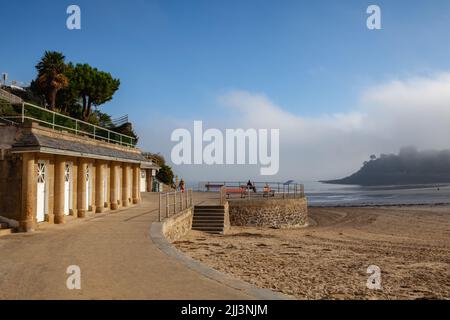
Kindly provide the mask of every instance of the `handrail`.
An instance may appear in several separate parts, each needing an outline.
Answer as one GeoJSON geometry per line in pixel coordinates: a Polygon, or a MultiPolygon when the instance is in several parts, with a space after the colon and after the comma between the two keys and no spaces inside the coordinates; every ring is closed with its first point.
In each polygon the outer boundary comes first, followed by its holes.
{"type": "Polygon", "coordinates": [[[0,98],[1,98],[11,103],[19,104],[23,102],[23,100],[19,97],[5,90],[0,88],[0,98]]]}
{"type": "Polygon", "coordinates": [[[187,192],[178,192],[176,191],[163,193],[159,193],[159,208],[158,212],[159,222],[163,221],[163,208],[165,208],[165,218],[169,218],[170,214],[174,215],[180,212],[193,206],[193,193],[192,189],[188,189],[187,192]],[[171,196],[174,196],[172,201],[171,196]],[[171,212],[173,207],[173,214],[171,212]]]}
{"type": "Polygon", "coordinates": [[[5,119],[19,119],[23,123],[27,119],[28,119],[42,123],[52,127],[52,129],[58,128],[68,130],[73,132],[77,135],[81,134],[90,136],[91,137],[109,142],[117,143],[131,147],[135,146],[134,142],[135,138],[130,136],[119,133],[106,128],[95,125],[82,120],[81,120],[38,106],[25,102],[20,105],[22,106],[20,116],[1,116],[5,119]],[[39,110],[46,113],[52,117],[52,122],[48,121],[32,116],[26,114],[27,108],[28,107],[39,110]],[[56,117],[60,117],[75,122],[75,128],[62,125],[56,123],[56,117]],[[82,128],[84,126],[89,128],[94,132],[89,132],[82,128]],[[106,136],[102,136],[99,132],[103,132],[106,136]],[[114,137],[120,137],[118,139],[114,137]],[[128,144],[127,140],[130,141],[128,144]]]}
{"type": "Polygon", "coordinates": [[[221,204],[223,202],[222,198],[226,198],[233,194],[239,194],[241,198],[245,198],[249,199],[257,196],[262,195],[268,198],[270,197],[287,198],[301,198],[305,197],[304,185],[302,184],[290,182],[289,183],[277,182],[252,182],[252,186],[248,186],[246,182],[242,181],[209,181],[207,182],[200,182],[199,190],[212,191],[219,192],[221,204]],[[233,191],[228,194],[227,189],[242,189],[241,193],[233,191]],[[204,189],[201,187],[204,186],[204,189]]]}
{"type": "Polygon", "coordinates": [[[225,186],[222,186],[220,189],[220,205],[224,205],[226,200],[226,191],[225,186]]]}

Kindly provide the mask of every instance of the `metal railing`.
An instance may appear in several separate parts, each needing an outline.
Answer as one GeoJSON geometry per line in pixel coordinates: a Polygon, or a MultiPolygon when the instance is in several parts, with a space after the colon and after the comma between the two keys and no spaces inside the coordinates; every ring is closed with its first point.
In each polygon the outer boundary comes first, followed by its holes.
{"type": "Polygon", "coordinates": [[[110,143],[114,143],[135,148],[136,141],[133,137],[119,133],[113,131],[90,123],[43,108],[29,103],[23,102],[19,110],[10,115],[0,113],[0,118],[4,119],[11,122],[19,123],[23,123],[27,120],[38,122],[40,125],[51,128],[54,130],[65,131],[76,135],[87,136],[94,139],[104,141],[110,143]]]}
{"type": "Polygon", "coordinates": [[[176,191],[164,193],[159,193],[159,222],[163,221],[163,217],[167,218],[193,206],[193,193],[192,189],[189,189],[185,192],[178,192],[176,191]]]}
{"type": "Polygon", "coordinates": [[[305,197],[304,185],[302,184],[290,182],[289,183],[277,182],[251,182],[253,185],[247,185],[247,182],[239,181],[218,181],[214,182],[210,181],[208,182],[201,182],[199,186],[199,191],[207,191],[219,192],[221,205],[225,202],[227,198],[236,197],[249,199],[260,198],[262,197],[267,199],[272,198],[301,198],[305,197]]]}
{"type": "Polygon", "coordinates": [[[0,99],[2,99],[11,103],[17,104],[21,104],[23,101],[21,98],[7,91],[0,88],[0,99]]]}
{"type": "Polygon", "coordinates": [[[219,191],[220,195],[220,205],[224,205],[226,200],[226,188],[225,186],[221,186],[219,191]]]}

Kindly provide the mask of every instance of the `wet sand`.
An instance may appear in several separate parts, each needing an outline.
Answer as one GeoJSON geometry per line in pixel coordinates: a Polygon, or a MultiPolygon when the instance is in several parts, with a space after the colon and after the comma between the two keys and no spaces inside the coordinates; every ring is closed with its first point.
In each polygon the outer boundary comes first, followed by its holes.
{"type": "Polygon", "coordinates": [[[245,227],[233,227],[228,235],[213,235],[192,231],[183,239],[175,243],[176,247],[196,259],[222,272],[227,273],[255,285],[294,296],[299,299],[450,299],[450,206],[422,206],[416,207],[362,208],[309,208],[310,226],[298,229],[276,229],[245,227]],[[381,289],[377,290],[367,288],[367,269],[369,265],[379,266],[381,270],[381,289]]]}

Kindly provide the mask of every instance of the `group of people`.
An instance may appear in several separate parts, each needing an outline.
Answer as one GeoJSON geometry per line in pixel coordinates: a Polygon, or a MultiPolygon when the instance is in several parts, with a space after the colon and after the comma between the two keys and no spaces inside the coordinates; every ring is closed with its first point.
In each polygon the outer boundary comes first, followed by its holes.
{"type": "Polygon", "coordinates": [[[185,183],[183,179],[181,179],[177,187],[177,189],[183,193],[185,192],[185,183]]]}
{"type": "Polygon", "coordinates": [[[247,189],[254,190],[252,191],[256,193],[257,192],[256,187],[250,180],[248,180],[247,185],[247,189]]]}
{"type": "MultiPolygon", "coordinates": [[[[253,192],[257,193],[257,189],[255,185],[249,180],[248,179],[247,185],[247,189],[253,190],[253,192]]],[[[268,183],[266,183],[263,190],[265,192],[269,192],[271,189],[268,183]]]]}

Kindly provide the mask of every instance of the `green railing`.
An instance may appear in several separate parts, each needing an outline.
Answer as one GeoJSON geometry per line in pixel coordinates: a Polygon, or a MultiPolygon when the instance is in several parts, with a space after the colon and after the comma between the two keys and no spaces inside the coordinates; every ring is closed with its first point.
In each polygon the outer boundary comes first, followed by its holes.
{"type": "Polygon", "coordinates": [[[50,128],[54,130],[65,131],[76,135],[85,136],[110,143],[114,143],[131,147],[135,147],[136,142],[134,137],[118,133],[113,131],[87,122],[61,114],[26,102],[18,105],[10,105],[8,109],[0,113],[0,118],[1,118],[10,122],[20,123],[24,123],[29,120],[32,121],[37,122],[42,126],[50,128]]]}

